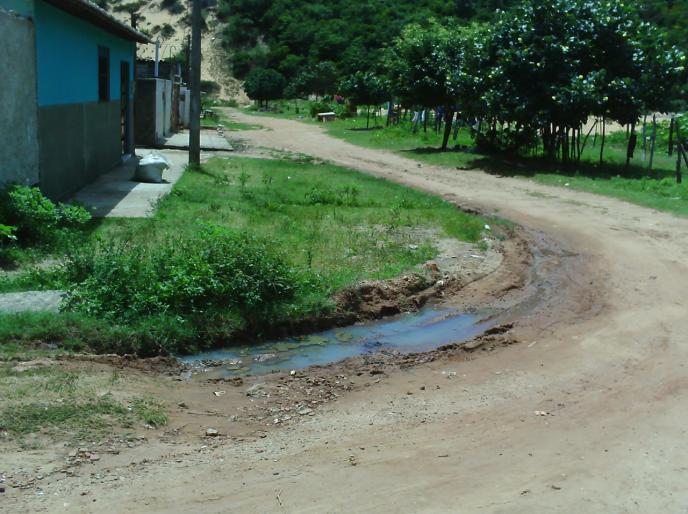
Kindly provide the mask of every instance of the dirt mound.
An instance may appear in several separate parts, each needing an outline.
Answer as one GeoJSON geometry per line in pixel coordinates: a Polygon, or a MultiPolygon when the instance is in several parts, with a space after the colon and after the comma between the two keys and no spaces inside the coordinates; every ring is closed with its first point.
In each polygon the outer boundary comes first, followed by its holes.
{"type": "Polygon", "coordinates": [[[418,309],[424,305],[432,298],[440,297],[447,291],[458,289],[463,285],[462,277],[452,276],[442,279],[439,272],[431,268],[427,274],[415,273],[404,275],[395,279],[383,281],[366,281],[337,293],[334,298],[338,310],[344,312],[353,312],[361,320],[376,319],[418,309]]]}

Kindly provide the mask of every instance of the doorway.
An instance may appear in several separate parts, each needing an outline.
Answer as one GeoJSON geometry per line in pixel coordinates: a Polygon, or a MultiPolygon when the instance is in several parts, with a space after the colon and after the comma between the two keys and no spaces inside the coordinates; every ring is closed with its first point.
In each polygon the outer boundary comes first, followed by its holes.
{"type": "Polygon", "coordinates": [[[130,66],[129,62],[121,61],[120,68],[120,124],[121,146],[121,154],[124,155],[134,152],[130,144],[130,66]]]}

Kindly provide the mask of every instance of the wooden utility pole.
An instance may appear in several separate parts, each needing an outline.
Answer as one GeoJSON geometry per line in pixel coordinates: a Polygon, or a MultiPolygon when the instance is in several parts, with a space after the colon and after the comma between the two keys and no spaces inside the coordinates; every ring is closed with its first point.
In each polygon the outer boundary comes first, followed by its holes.
{"type": "Polygon", "coordinates": [[[200,83],[201,57],[201,0],[192,0],[192,26],[191,49],[190,83],[191,89],[190,122],[189,149],[189,165],[193,167],[200,167],[200,120],[201,106],[200,83]]]}

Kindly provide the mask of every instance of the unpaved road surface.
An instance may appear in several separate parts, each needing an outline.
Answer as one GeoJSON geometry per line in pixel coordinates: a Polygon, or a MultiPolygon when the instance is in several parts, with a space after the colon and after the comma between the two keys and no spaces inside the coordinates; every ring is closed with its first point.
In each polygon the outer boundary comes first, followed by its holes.
{"type": "Polygon", "coordinates": [[[138,512],[679,512],[688,511],[688,376],[688,319],[685,300],[688,289],[688,220],[602,197],[476,172],[429,167],[390,153],[360,148],[328,137],[320,127],[289,121],[232,114],[270,129],[240,133],[254,144],[308,154],[435,193],[463,205],[497,213],[522,225],[555,264],[541,284],[547,304],[526,312],[515,329],[520,343],[469,361],[446,359],[390,373],[373,389],[356,391],[301,422],[244,442],[222,445],[211,451],[200,448],[183,458],[163,457],[132,467],[123,465],[107,474],[68,478],[46,485],[40,498],[30,494],[12,499],[11,510],[138,512]]]}

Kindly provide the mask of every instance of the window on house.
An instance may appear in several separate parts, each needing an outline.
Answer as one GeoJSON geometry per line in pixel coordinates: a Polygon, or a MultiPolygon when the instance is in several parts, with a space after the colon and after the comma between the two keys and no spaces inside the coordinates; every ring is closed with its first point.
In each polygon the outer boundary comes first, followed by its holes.
{"type": "Polygon", "coordinates": [[[109,101],[110,91],[109,92],[110,75],[109,71],[110,67],[109,49],[105,47],[98,47],[98,95],[99,101],[104,102],[109,101]]]}

